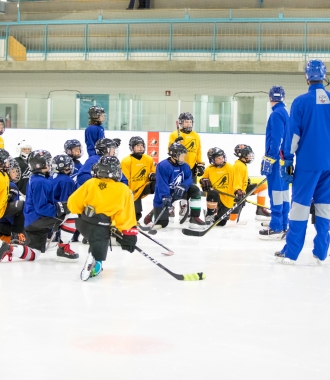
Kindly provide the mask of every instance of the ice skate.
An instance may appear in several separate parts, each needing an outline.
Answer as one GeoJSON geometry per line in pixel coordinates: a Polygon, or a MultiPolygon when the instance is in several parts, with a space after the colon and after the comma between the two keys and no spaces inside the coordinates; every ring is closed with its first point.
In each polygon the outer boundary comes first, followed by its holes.
{"type": "Polygon", "coordinates": [[[294,265],[295,263],[295,261],[285,257],[285,253],[283,253],[280,251],[276,252],[275,253],[275,261],[282,264],[287,265],[294,265]]]}
{"type": "Polygon", "coordinates": [[[57,255],[56,260],[60,262],[77,262],[79,259],[79,254],[78,254],[71,250],[70,245],[68,244],[59,244],[58,247],[57,251],[57,255]]]}
{"type": "Polygon", "coordinates": [[[314,260],[315,258],[315,263],[320,266],[322,266],[324,262],[324,260],[320,260],[316,255],[313,255],[314,260]]]}
{"type": "Polygon", "coordinates": [[[91,277],[92,269],[94,268],[95,264],[95,260],[91,253],[89,253],[86,260],[85,264],[80,276],[81,280],[86,281],[91,277]]]}
{"type": "MultiPolygon", "coordinates": [[[[206,225],[210,225],[214,223],[215,221],[215,216],[213,215],[206,215],[205,217],[205,221],[206,225]]],[[[236,225],[236,220],[235,223],[236,225]]]]}
{"type": "Polygon", "coordinates": [[[1,240],[0,241],[0,262],[2,262],[5,257],[8,256],[8,261],[12,262],[12,253],[13,247],[5,242],[1,240]]]}
{"type": "Polygon", "coordinates": [[[12,232],[11,237],[11,244],[13,244],[24,245],[26,240],[24,233],[20,233],[12,232]]]}
{"type": "Polygon", "coordinates": [[[198,217],[190,217],[189,224],[189,228],[191,229],[204,230],[207,224],[198,217]]]}
{"type": "Polygon", "coordinates": [[[256,212],[255,220],[262,221],[270,221],[271,215],[268,211],[268,210],[262,207],[258,206],[256,212]]]}
{"type": "Polygon", "coordinates": [[[261,223],[261,226],[264,227],[268,227],[270,223],[270,221],[265,221],[261,223]]]}
{"type": "Polygon", "coordinates": [[[144,224],[146,225],[150,225],[148,224],[152,223],[154,212],[153,210],[151,211],[146,215],[144,219],[144,224]]]}
{"type": "Polygon", "coordinates": [[[183,224],[190,215],[189,204],[186,200],[185,203],[181,202],[180,203],[180,207],[179,216],[180,224],[183,224]]]}
{"type": "Polygon", "coordinates": [[[172,206],[168,208],[169,216],[169,221],[170,223],[174,223],[175,214],[175,210],[174,206],[172,206]]]}
{"type": "Polygon", "coordinates": [[[284,232],[282,231],[275,231],[268,227],[269,228],[264,229],[259,231],[259,239],[264,240],[281,240],[283,237],[284,232]]]}

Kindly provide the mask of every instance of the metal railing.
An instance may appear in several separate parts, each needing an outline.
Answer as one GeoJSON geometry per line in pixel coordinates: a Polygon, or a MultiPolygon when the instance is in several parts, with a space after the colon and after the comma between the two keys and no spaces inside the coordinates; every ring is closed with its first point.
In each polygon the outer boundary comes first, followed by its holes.
{"type": "Polygon", "coordinates": [[[5,60],[141,60],[178,60],[182,59],[213,60],[307,60],[316,57],[327,60],[330,56],[330,19],[181,19],[151,20],[74,21],[11,22],[0,24],[0,59],[5,60]]]}

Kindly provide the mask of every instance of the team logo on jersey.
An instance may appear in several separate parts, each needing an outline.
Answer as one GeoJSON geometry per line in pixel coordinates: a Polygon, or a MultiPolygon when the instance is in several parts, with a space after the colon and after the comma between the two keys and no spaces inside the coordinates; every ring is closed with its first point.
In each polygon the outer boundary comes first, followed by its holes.
{"type": "Polygon", "coordinates": [[[192,139],[190,140],[185,144],[185,148],[186,148],[188,152],[192,153],[196,153],[196,139],[192,139]]]}
{"type": "Polygon", "coordinates": [[[319,95],[319,102],[323,104],[326,103],[327,99],[328,98],[324,95],[319,95]]]}
{"type": "Polygon", "coordinates": [[[143,168],[140,168],[140,169],[136,175],[132,178],[132,181],[139,181],[144,180],[147,172],[146,166],[143,166],[143,168]]]}
{"type": "Polygon", "coordinates": [[[101,190],[105,190],[103,189],[107,188],[107,184],[104,182],[100,182],[98,185],[100,189],[101,190]]]}
{"type": "Polygon", "coordinates": [[[228,179],[228,174],[223,174],[219,179],[219,180],[214,183],[213,186],[216,189],[227,189],[228,187],[228,183],[229,177],[228,179]]]}
{"type": "Polygon", "coordinates": [[[169,189],[174,189],[174,188],[182,183],[184,179],[184,175],[181,171],[174,179],[172,183],[170,183],[169,187],[171,188],[169,189]]]}

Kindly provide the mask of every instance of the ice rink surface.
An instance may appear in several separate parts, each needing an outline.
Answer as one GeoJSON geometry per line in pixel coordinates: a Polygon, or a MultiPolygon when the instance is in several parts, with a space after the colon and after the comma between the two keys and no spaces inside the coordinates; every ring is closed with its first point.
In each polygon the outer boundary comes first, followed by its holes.
{"type": "MultiPolygon", "coordinates": [[[[160,254],[165,250],[140,235],[138,239],[138,246],[175,273],[182,274],[204,271],[206,280],[192,282],[178,281],[137,252],[130,254],[116,246],[109,254],[101,275],[86,282],[80,280],[80,272],[84,264],[88,247],[80,243],[73,243],[72,248],[81,254],[79,263],[66,264],[55,262],[56,249],[49,250],[36,262],[13,261],[0,263],[0,380],[72,380],[102,380],[237,379],[270,380],[287,379],[312,380],[330,378],[330,260],[320,267],[315,264],[312,255],[313,226],[309,225],[304,248],[295,266],[285,266],[274,262],[274,252],[282,248],[284,241],[262,241],[258,239],[259,222],[254,221],[255,206],[246,205],[240,218],[249,222],[245,225],[235,225],[214,228],[202,238],[183,236],[178,220],[153,236],[176,253],[168,258],[160,254]]],[[[149,211],[150,199],[144,211],[149,211]]]]}

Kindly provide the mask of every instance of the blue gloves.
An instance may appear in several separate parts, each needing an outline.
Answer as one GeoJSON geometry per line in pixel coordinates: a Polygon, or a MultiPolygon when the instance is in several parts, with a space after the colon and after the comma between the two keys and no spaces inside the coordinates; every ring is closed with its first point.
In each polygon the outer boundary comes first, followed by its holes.
{"type": "Polygon", "coordinates": [[[162,203],[163,207],[171,207],[172,205],[172,198],[170,197],[166,197],[162,198],[162,203]]]}
{"type": "Polygon", "coordinates": [[[185,193],[185,188],[181,186],[176,186],[174,189],[173,197],[173,201],[178,200],[183,198],[183,194],[185,193]]]}
{"type": "Polygon", "coordinates": [[[291,158],[290,160],[280,159],[280,174],[284,181],[289,184],[293,182],[293,174],[294,172],[293,161],[291,158]]]}
{"type": "Polygon", "coordinates": [[[266,176],[271,174],[272,172],[273,165],[276,161],[277,160],[269,156],[264,155],[261,164],[261,175],[266,175],[266,176]]]}

